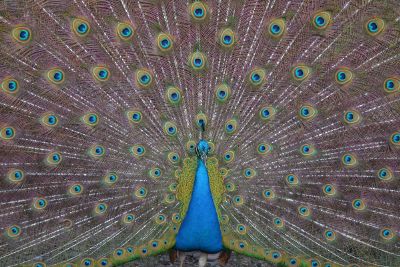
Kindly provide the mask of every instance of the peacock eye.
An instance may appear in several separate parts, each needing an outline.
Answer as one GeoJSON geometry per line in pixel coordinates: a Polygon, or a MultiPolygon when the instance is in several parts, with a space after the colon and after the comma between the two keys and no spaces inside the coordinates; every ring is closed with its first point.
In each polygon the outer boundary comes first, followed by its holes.
{"type": "Polygon", "coordinates": [[[159,33],[157,37],[157,44],[160,51],[165,52],[166,52],[172,49],[173,45],[173,43],[172,39],[168,34],[164,33],[159,33]]]}
{"type": "Polygon", "coordinates": [[[12,36],[14,39],[16,41],[21,44],[25,44],[29,42],[31,39],[32,34],[30,29],[26,27],[22,26],[21,26],[14,28],[12,31],[12,36]]]}
{"type": "Polygon", "coordinates": [[[206,58],[204,54],[200,52],[195,52],[191,54],[189,58],[190,64],[193,70],[196,71],[200,71],[204,69],[205,68],[205,64],[206,58]]]}

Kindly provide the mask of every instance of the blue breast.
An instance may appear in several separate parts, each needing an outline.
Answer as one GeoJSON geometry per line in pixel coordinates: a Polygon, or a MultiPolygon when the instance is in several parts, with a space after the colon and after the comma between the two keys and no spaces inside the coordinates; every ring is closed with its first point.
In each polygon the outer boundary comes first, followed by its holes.
{"type": "Polygon", "coordinates": [[[187,213],[182,223],[176,238],[176,249],[183,251],[192,251],[199,250],[208,253],[216,253],[222,250],[222,238],[217,213],[214,204],[209,184],[209,178],[206,166],[201,160],[198,160],[198,165],[191,199],[187,213]]]}

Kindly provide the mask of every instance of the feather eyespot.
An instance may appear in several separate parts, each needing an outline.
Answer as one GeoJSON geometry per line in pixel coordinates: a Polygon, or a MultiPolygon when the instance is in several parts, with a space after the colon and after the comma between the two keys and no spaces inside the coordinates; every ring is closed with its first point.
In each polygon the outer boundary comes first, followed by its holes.
{"type": "Polygon", "coordinates": [[[174,122],[169,121],[165,123],[164,122],[164,126],[163,129],[165,134],[171,137],[176,136],[178,131],[176,126],[174,122]]]}
{"type": "Polygon", "coordinates": [[[112,266],[108,259],[106,258],[102,258],[97,261],[99,266],[105,267],[109,267],[112,266]]]}
{"type": "Polygon", "coordinates": [[[355,166],[358,162],[358,161],[355,155],[354,155],[350,153],[347,153],[342,156],[342,163],[346,166],[351,167],[355,166]]]}
{"type": "Polygon", "coordinates": [[[17,80],[13,78],[6,78],[2,81],[1,85],[2,91],[6,93],[7,94],[11,95],[15,95],[19,90],[19,84],[17,80]]]}
{"type": "Polygon", "coordinates": [[[235,133],[235,132],[237,128],[237,120],[235,119],[232,119],[228,120],[225,124],[225,131],[227,134],[231,134],[235,133]]]}
{"type": "Polygon", "coordinates": [[[146,197],[147,195],[147,189],[144,187],[138,187],[135,192],[135,196],[140,199],[142,199],[146,197]]]}
{"type": "Polygon", "coordinates": [[[105,154],[106,152],[105,148],[101,145],[92,145],[89,149],[89,155],[94,159],[98,159],[102,158],[105,154]]]}
{"type": "Polygon", "coordinates": [[[103,66],[97,66],[93,68],[92,73],[93,76],[96,80],[100,82],[104,82],[108,80],[110,77],[110,71],[107,67],[103,66]]]}
{"type": "Polygon", "coordinates": [[[130,152],[134,157],[139,159],[140,158],[146,154],[146,150],[144,146],[142,145],[135,145],[130,148],[130,152]]]}
{"type": "Polygon", "coordinates": [[[336,238],[336,233],[334,231],[330,230],[326,230],[325,232],[324,230],[324,236],[327,241],[334,241],[336,238]]]}
{"type": "Polygon", "coordinates": [[[7,236],[13,238],[15,238],[21,235],[22,231],[21,232],[21,227],[17,225],[13,225],[9,227],[6,230],[7,236]]]}
{"type": "Polygon", "coordinates": [[[19,169],[12,169],[8,171],[7,176],[9,182],[14,183],[19,183],[23,181],[25,177],[25,172],[19,169]]]}
{"type": "Polygon", "coordinates": [[[349,110],[344,112],[344,118],[343,118],[345,123],[349,125],[354,125],[359,123],[361,119],[361,117],[360,113],[354,110],[349,110]]]}
{"type": "Polygon", "coordinates": [[[33,264],[33,267],[46,267],[47,265],[43,262],[37,262],[33,264]]]}
{"type": "Polygon", "coordinates": [[[225,187],[228,192],[232,192],[235,191],[236,187],[235,184],[231,183],[233,182],[230,182],[226,183],[225,187]]]}
{"type": "Polygon", "coordinates": [[[279,228],[283,228],[284,224],[284,223],[283,219],[279,217],[275,217],[273,220],[273,223],[275,227],[279,228]]]}
{"type": "Polygon", "coordinates": [[[8,126],[0,129],[0,138],[6,141],[12,140],[15,137],[16,133],[15,129],[12,127],[8,126]]]}
{"type": "Polygon", "coordinates": [[[236,228],[237,232],[241,235],[245,235],[247,232],[247,228],[246,226],[242,224],[238,224],[236,228]]]}
{"type": "Polygon", "coordinates": [[[163,52],[167,52],[171,50],[173,46],[173,42],[171,36],[165,33],[159,33],[156,40],[159,50],[163,52]]]}
{"type": "Polygon", "coordinates": [[[385,27],[385,21],[380,18],[372,18],[366,22],[365,27],[368,34],[372,36],[376,36],[380,34],[384,31],[385,27]]]}
{"type": "Polygon", "coordinates": [[[394,239],[396,237],[395,233],[392,229],[388,228],[384,228],[380,230],[380,234],[381,238],[385,240],[385,241],[389,241],[394,239]]]}
{"type": "Polygon", "coordinates": [[[133,214],[129,213],[127,215],[126,213],[123,217],[123,219],[122,219],[125,224],[129,224],[133,223],[134,219],[135,221],[135,216],[133,214]]]}
{"type": "Polygon", "coordinates": [[[231,90],[229,86],[228,85],[223,83],[223,84],[218,85],[215,90],[215,94],[216,98],[219,103],[225,103],[229,98],[231,94],[231,90]]]}
{"type": "Polygon", "coordinates": [[[235,152],[233,150],[229,150],[227,151],[223,154],[223,158],[226,163],[228,163],[232,162],[235,158],[235,152]]]}
{"type": "Polygon", "coordinates": [[[58,125],[59,120],[57,116],[53,113],[50,112],[50,113],[45,114],[41,117],[40,121],[43,126],[50,127],[54,127],[58,125]]]}
{"type": "Polygon", "coordinates": [[[382,168],[377,172],[378,178],[384,181],[389,181],[393,178],[393,174],[392,170],[388,167],[383,167],[385,168],[382,168]]]}
{"type": "Polygon", "coordinates": [[[55,68],[48,71],[47,72],[47,80],[56,85],[58,85],[64,82],[65,78],[65,75],[63,71],[59,68],[55,68]]]}
{"type": "Polygon", "coordinates": [[[246,168],[243,170],[243,174],[246,179],[250,179],[255,177],[256,175],[256,171],[252,168],[246,168]]]}
{"type": "Polygon", "coordinates": [[[282,256],[282,254],[278,251],[272,251],[271,255],[272,259],[273,262],[277,262],[281,260],[282,256]]]}
{"type": "Polygon", "coordinates": [[[187,152],[191,154],[195,153],[196,146],[196,142],[192,140],[189,140],[186,144],[186,150],[189,151],[187,152]]]}
{"type": "Polygon", "coordinates": [[[163,214],[159,214],[157,215],[156,215],[155,219],[156,223],[160,225],[166,223],[167,219],[165,215],[163,214]]]}
{"type": "Polygon", "coordinates": [[[254,87],[258,87],[262,85],[265,82],[266,74],[264,69],[256,67],[250,71],[249,78],[250,85],[251,85],[254,87]]]}
{"type": "Polygon", "coordinates": [[[286,183],[291,186],[295,186],[299,184],[299,180],[297,176],[298,175],[290,174],[286,176],[285,179],[286,183]]]}
{"type": "Polygon", "coordinates": [[[241,195],[237,195],[233,197],[233,201],[236,206],[239,206],[243,204],[244,202],[244,200],[242,196],[241,195]]]}
{"type": "Polygon", "coordinates": [[[128,41],[129,40],[133,37],[134,33],[134,29],[131,24],[125,23],[118,23],[116,31],[119,38],[124,41],[128,41]]]}
{"type": "Polygon", "coordinates": [[[398,147],[400,147],[400,132],[394,132],[390,137],[390,142],[394,145],[398,147]]]}
{"type": "Polygon", "coordinates": [[[197,22],[204,21],[207,16],[208,11],[207,10],[207,6],[205,3],[199,2],[195,1],[197,2],[192,3],[190,7],[190,14],[193,20],[197,22]]]}
{"type": "Polygon", "coordinates": [[[28,28],[23,26],[19,26],[13,29],[11,34],[15,41],[19,42],[17,43],[25,44],[29,42],[31,40],[32,36],[31,30],[28,28]]]}
{"type": "MultiPolygon", "coordinates": [[[[206,114],[205,114],[201,112],[197,114],[195,120],[196,126],[201,130],[205,130],[207,125],[208,121],[206,114]]],[[[207,141],[207,145],[208,147],[208,143],[207,141]]]]}
{"type": "Polygon", "coordinates": [[[80,184],[74,184],[70,186],[68,191],[70,195],[75,196],[82,194],[83,190],[83,186],[80,184]]]}
{"type": "Polygon", "coordinates": [[[149,172],[149,176],[154,179],[157,179],[161,177],[162,175],[162,173],[161,169],[157,167],[154,167],[150,169],[149,172]]]}
{"type": "Polygon", "coordinates": [[[336,189],[333,185],[329,184],[327,184],[323,186],[323,193],[328,196],[334,196],[336,193],[336,189]]]}
{"type": "Polygon", "coordinates": [[[293,68],[291,72],[293,79],[297,81],[302,81],[309,77],[310,73],[311,73],[310,68],[305,65],[298,65],[293,68]]]}
{"type": "Polygon", "coordinates": [[[352,81],[353,77],[353,73],[347,68],[341,68],[337,70],[335,74],[335,78],[336,82],[340,85],[344,85],[348,84],[352,81]]]}
{"type": "Polygon", "coordinates": [[[168,186],[169,190],[169,191],[174,192],[176,192],[177,188],[177,183],[172,183],[168,186]]]}
{"type": "Polygon", "coordinates": [[[101,215],[105,214],[108,208],[107,204],[103,203],[97,203],[99,204],[95,205],[94,212],[95,215],[101,215]]]}
{"type": "Polygon", "coordinates": [[[278,18],[271,21],[268,27],[268,32],[271,37],[278,39],[282,37],[286,29],[285,20],[281,18],[278,18]]]}
{"type": "Polygon", "coordinates": [[[116,172],[108,172],[103,178],[103,180],[104,184],[108,186],[112,186],[114,184],[118,181],[119,177],[116,172]]]}
{"type": "Polygon", "coordinates": [[[138,86],[139,87],[143,89],[147,89],[152,85],[153,81],[153,76],[151,72],[148,70],[143,68],[136,71],[136,82],[138,86]]]}
{"type": "Polygon", "coordinates": [[[87,113],[82,117],[82,121],[88,126],[92,127],[96,126],[99,122],[99,118],[97,114],[95,113],[87,113]]]}
{"type": "Polygon", "coordinates": [[[182,93],[180,89],[176,87],[172,86],[171,86],[167,88],[166,97],[168,101],[171,105],[178,105],[181,103],[182,97],[182,93]]]}
{"type": "Polygon", "coordinates": [[[361,199],[356,199],[352,201],[352,207],[356,210],[361,211],[365,209],[366,207],[366,206],[363,200],[361,199]]]}
{"type": "Polygon", "coordinates": [[[83,19],[77,18],[72,21],[72,28],[74,32],[77,36],[82,37],[86,36],[90,31],[90,27],[89,23],[85,20],[83,19]]]}
{"type": "Polygon", "coordinates": [[[220,32],[219,41],[221,45],[225,48],[232,48],[234,45],[236,40],[234,31],[232,29],[228,28],[226,29],[225,29],[220,32]]]}
{"type": "Polygon", "coordinates": [[[180,161],[180,157],[178,153],[176,152],[169,152],[167,157],[170,163],[175,164],[179,163],[180,161]]]}
{"type": "Polygon", "coordinates": [[[385,92],[390,93],[394,93],[400,91],[400,82],[398,78],[392,77],[387,79],[384,82],[384,88],[385,92]]]}
{"type": "Polygon", "coordinates": [[[270,189],[267,189],[262,192],[262,197],[263,195],[264,199],[269,200],[273,200],[276,196],[274,190],[270,189]]]}
{"type": "Polygon", "coordinates": [[[51,152],[47,155],[46,160],[47,164],[49,164],[51,166],[56,166],[61,163],[62,159],[62,155],[58,152],[51,152]]]}
{"type": "Polygon", "coordinates": [[[141,122],[143,117],[142,112],[141,112],[138,110],[130,110],[126,112],[126,115],[130,123],[137,124],[141,122]]]}
{"type": "Polygon", "coordinates": [[[298,209],[299,214],[303,217],[307,217],[310,216],[311,213],[309,208],[305,206],[299,206],[298,209]]]}
{"type": "Polygon", "coordinates": [[[206,64],[206,57],[204,53],[199,52],[195,52],[191,54],[189,58],[190,65],[194,71],[200,71],[204,69],[206,64]]]}
{"type": "Polygon", "coordinates": [[[306,121],[310,121],[314,119],[317,116],[318,112],[312,105],[306,104],[304,105],[302,105],[299,110],[299,115],[300,119],[306,121]]]}
{"type": "Polygon", "coordinates": [[[311,144],[305,144],[300,147],[300,153],[304,156],[308,157],[316,155],[317,151],[313,145],[311,144]]]}
{"type": "Polygon", "coordinates": [[[81,266],[90,267],[94,266],[94,260],[91,258],[84,258],[83,260],[82,258],[81,265],[81,266]]]}
{"type": "Polygon", "coordinates": [[[172,221],[177,224],[181,222],[181,217],[179,213],[175,213],[173,214],[172,215],[172,221]]]}
{"type": "Polygon", "coordinates": [[[36,210],[42,210],[46,208],[48,204],[47,200],[44,198],[35,198],[33,202],[33,208],[36,210]]]}
{"type": "Polygon", "coordinates": [[[271,153],[273,149],[272,145],[265,143],[261,143],[257,145],[257,149],[256,150],[258,154],[263,155],[267,155],[271,153]]]}

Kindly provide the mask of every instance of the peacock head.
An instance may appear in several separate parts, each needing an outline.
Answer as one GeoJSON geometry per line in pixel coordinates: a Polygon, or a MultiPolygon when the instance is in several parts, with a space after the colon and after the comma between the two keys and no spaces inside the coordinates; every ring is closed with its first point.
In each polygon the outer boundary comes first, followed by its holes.
{"type": "Polygon", "coordinates": [[[196,149],[196,153],[199,158],[203,160],[205,160],[210,150],[210,147],[207,141],[203,139],[201,139],[198,143],[196,149]]]}

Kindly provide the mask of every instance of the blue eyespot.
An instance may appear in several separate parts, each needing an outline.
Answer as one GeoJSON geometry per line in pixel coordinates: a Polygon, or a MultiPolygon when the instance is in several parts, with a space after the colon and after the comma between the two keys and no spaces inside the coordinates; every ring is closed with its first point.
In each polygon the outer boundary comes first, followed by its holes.
{"type": "Polygon", "coordinates": [[[346,73],[342,71],[339,71],[337,74],[337,79],[340,81],[345,81],[346,79],[346,73]]]}
{"type": "Polygon", "coordinates": [[[195,9],[194,12],[194,16],[198,18],[200,18],[204,16],[204,10],[201,8],[199,7],[195,9]]]}
{"type": "Polygon", "coordinates": [[[315,23],[320,27],[324,26],[326,22],[324,18],[321,16],[317,16],[315,19],[315,23]]]}
{"type": "Polygon", "coordinates": [[[87,24],[85,23],[80,23],[77,28],[77,31],[81,34],[85,34],[87,32],[88,28],[87,24]]]}
{"type": "Polygon", "coordinates": [[[295,74],[297,78],[302,78],[304,75],[304,71],[300,68],[296,68],[295,70],[295,74]]]}
{"type": "Polygon", "coordinates": [[[162,39],[160,42],[160,45],[165,49],[169,48],[170,46],[170,42],[169,40],[165,38],[166,39],[162,39]]]}
{"type": "Polygon", "coordinates": [[[391,137],[391,139],[392,143],[397,144],[399,144],[400,142],[400,133],[394,133],[391,137]]]}
{"type": "Polygon", "coordinates": [[[281,30],[280,26],[276,24],[272,24],[271,27],[271,32],[274,34],[279,34],[281,30]]]}
{"type": "Polygon", "coordinates": [[[368,23],[368,28],[370,32],[375,33],[378,31],[378,26],[376,22],[372,21],[368,23]]]}
{"type": "Polygon", "coordinates": [[[194,60],[194,64],[196,67],[200,67],[202,64],[202,59],[198,58],[195,58],[194,60]]]}
{"type": "Polygon", "coordinates": [[[19,34],[19,37],[21,41],[25,41],[29,39],[30,34],[29,31],[25,30],[21,30],[19,34]]]}
{"type": "Polygon", "coordinates": [[[124,27],[126,28],[123,28],[121,32],[122,36],[126,37],[130,37],[132,34],[132,29],[128,27],[124,27]]]}
{"type": "Polygon", "coordinates": [[[257,73],[253,73],[251,77],[252,79],[252,81],[257,82],[259,82],[261,78],[259,74],[257,73]]]}
{"type": "Polygon", "coordinates": [[[10,80],[8,83],[8,88],[10,92],[14,92],[17,88],[17,82],[14,80],[10,80]]]}
{"type": "Polygon", "coordinates": [[[90,115],[88,119],[90,123],[96,123],[97,121],[97,116],[93,114],[91,115],[90,115]]]}

